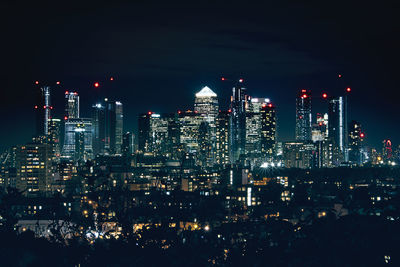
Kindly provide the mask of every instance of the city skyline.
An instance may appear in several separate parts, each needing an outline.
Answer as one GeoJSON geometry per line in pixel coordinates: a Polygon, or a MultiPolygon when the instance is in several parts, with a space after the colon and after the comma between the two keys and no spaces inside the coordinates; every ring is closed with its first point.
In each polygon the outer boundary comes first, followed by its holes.
{"type": "MultiPolygon", "coordinates": [[[[232,86],[219,80],[222,76],[234,79],[243,77],[248,88],[258,97],[268,96],[279,105],[280,137],[288,141],[294,138],[293,124],[295,119],[292,99],[286,96],[296,94],[298,89],[304,88],[316,93],[326,91],[333,96],[348,86],[353,88],[350,110],[351,118],[363,124],[367,135],[366,142],[376,147],[384,140],[390,138],[395,144],[399,143],[397,135],[400,126],[393,123],[396,119],[396,102],[390,96],[397,87],[396,64],[399,54],[395,48],[399,41],[397,36],[386,34],[395,28],[397,20],[392,9],[366,6],[363,13],[358,12],[354,4],[327,6],[300,4],[291,4],[297,8],[284,10],[281,4],[276,3],[262,8],[244,7],[237,21],[232,19],[238,12],[237,5],[203,4],[194,9],[187,9],[184,17],[174,4],[153,6],[147,4],[113,5],[85,5],[58,10],[55,6],[28,5],[21,9],[11,3],[8,7],[8,12],[4,18],[10,27],[4,34],[9,37],[5,49],[12,52],[5,55],[2,73],[3,85],[8,101],[0,107],[0,119],[8,124],[14,135],[4,131],[0,135],[4,143],[1,148],[27,140],[32,135],[21,126],[34,127],[29,116],[31,109],[32,83],[37,80],[53,85],[58,80],[64,87],[53,91],[55,96],[67,90],[79,90],[83,108],[111,94],[125,103],[126,125],[129,130],[135,129],[135,116],[146,109],[162,112],[174,112],[179,103],[191,103],[195,92],[207,84],[223,99],[227,99],[232,86]],[[323,17],[318,25],[314,25],[309,17],[319,14],[323,17]],[[115,77],[115,85],[112,89],[106,84],[109,77],[115,77]],[[343,77],[343,85],[336,84],[340,73],[343,77]],[[365,103],[371,103],[379,112],[366,107],[365,103]],[[132,10],[143,14],[133,17],[129,15],[132,10]],[[347,20],[340,20],[331,14],[339,14],[347,20]],[[97,81],[101,84],[95,91],[92,85],[97,81]],[[46,24],[46,17],[53,20],[52,26],[46,24]],[[102,21],[104,13],[111,19],[102,21]],[[24,66],[23,74],[18,70],[18,66],[24,66]],[[11,119],[8,113],[15,114],[11,119]],[[11,20],[15,16],[20,20],[11,20]],[[46,42],[48,38],[55,42],[46,42]],[[146,15],[152,15],[150,20],[146,15]]],[[[55,100],[55,113],[61,113],[61,100],[55,100]]],[[[221,107],[229,104],[221,101],[221,107]]]]}
{"type": "Polygon", "coordinates": [[[397,93],[399,85],[400,37],[400,4],[394,1],[377,2],[373,4],[348,1],[264,1],[260,3],[229,1],[188,1],[181,3],[157,1],[130,1],[8,2],[0,3],[2,32],[0,71],[0,86],[3,98],[0,108],[0,118],[3,128],[0,133],[0,266],[344,266],[400,266],[400,258],[396,250],[400,233],[400,130],[397,93]]]}

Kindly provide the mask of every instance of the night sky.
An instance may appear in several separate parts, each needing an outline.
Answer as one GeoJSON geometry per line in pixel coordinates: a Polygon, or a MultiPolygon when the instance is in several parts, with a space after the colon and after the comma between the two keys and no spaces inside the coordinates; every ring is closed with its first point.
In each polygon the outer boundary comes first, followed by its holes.
{"type": "Polygon", "coordinates": [[[35,79],[53,86],[52,97],[55,114],[61,118],[64,107],[64,90],[77,90],[81,97],[81,117],[89,117],[89,106],[104,97],[119,100],[124,103],[125,131],[136,129],[138,113],[150,111],[159,112],[173,112],[193,107],[195,93],[207,85],[217,93],[221,107],[227,109],[232,83],[220,81],[222,76],[234,79],[244,78],[249,94],[256,97],[268,97],[277,105],[279,141],[294,139],[295,113],[295,95],[300,88],[313,90],[313,113],[327,111],[320,97],[323,91],[330,95],[341,94],[348,85],[352,88],[348,119],[360,121],[365,129],[368,145],[380,147],[383,139],[391,138],[395,146],[400,144],[397,91],[399,87],[400,39],[400,7],[386,1],[367,6],[366,1],[353,4],[337,1],[318,1],[308,4],[284,1],[275,1],[262,5],[231,2],[227,4],[215,1],[203,1],[199,4],[180,4],[143,1],[136,3],[107,3],[78,4],[32,3],[0,3],[1,47],[0,72],[2,99],[0,107],[0,120],[4,126],[0,131],[1,148],[29,141],[34,132],[34,118],[33,114],[35,79]],[[94,81],[100,82],[100,88],[93,88],[94,81]],[[55,86],[55,81],[61,81],[61,86],[55,86]],[[337,77],[339,73],[344,76],[340,81],[337,77]],[[109,77],[114,77],[115,81],[111,83],[109,77]]]}

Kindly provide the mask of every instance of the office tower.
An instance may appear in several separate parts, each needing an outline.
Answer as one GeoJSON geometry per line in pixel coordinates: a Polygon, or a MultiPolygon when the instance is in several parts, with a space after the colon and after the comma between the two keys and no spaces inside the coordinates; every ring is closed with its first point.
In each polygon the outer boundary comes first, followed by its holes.
{"type": "Polygon", "coordinates": [[[167,144],[168,146],[168,121],[165,117],[160,115],[161,114],[152,113],[150,116],[150,121],[149,142],[148,151],[146,152],[150,152],[158,156],[166,156],[168,149],[167,144]]]}
{"type": "Polygon", "coordinates": [[[246,158],[250,160],[250,161],[258,159],[261,157],[261,112],[262,106],[267,105],[271,101],[267,98],[253,98],[247,95],[246,107],[245,105],[246,111],[246,127],[245,148],[246,158]]]}
{"type": "Polygon", "coordinates": [[[312,126],[311,103],[311,92],[303,88],[298,95],[296,99],[296,122],[295,135],[297,141],[312,141],[311,133],[312,134],[311,126],[312,126]]]}
{"type": "Polygon", "coordinates": [[[134,152],[134,134],[130,132],[126,132],[123,136],[121,152],[123,156],[129,156],[133,154],[134,152]]]}
{"type": "Polygon", "coordinates": [[[230,131],[230,112],[226,111],[220,111],[216,119],[216,163],[222,165],[229,164],[230,162],[229,153],[230,155],[230,139],[229,135],[230,131]]]}
{"type": "Polygon", "coordinates": [[[361,124],[358,122],[354,120],[350,122],[349,127],[349,135],[348,139],[349,143],[348,144],[349,162],[354,165],[361,165],[362,163],[362,156],[361,151],[364,134],[362,131],[361,124]]]}
{"type": "Polygon", "coordinates": [[[93,137],[94,151],[95,155],[100,154],[114,155],[115,154],[121,154],[122,139],[123,131],[123,106],[121,102],[117,101],[111,101],[106,98],[103,104],[99,103],[92,106],[92,117],[94,130],[93,131],[93,137]]]}
{"type": "Polygon", "coordinates": [[[202,90],[197,93],[196,92],[195,98],[194,111],[198,113],[201,116],[205,118],[205,121],[209,123],[211,127],[215,127],[215,120],[218,115],[218,101],[217,96],[209,87],[205,86],[202,90]]]}
{"type": "Polygon", "coordinates": [[[48,138],[48,143],[52,146],[53,160],[56,160],[60,158],[61,154],[60,138],[61,136],[61,119],[52,118],[49,120],[48,129],[48,133],[47,140],[48,138]]]}
{"type": "Polygon", "coordinates": [[[206,167],[210,167],[214,164],[213,157],[213,150],[215,143],[213,139],[212,138],[212,132],[210,124],[203,120],[200,124],[198,132],[198,144],[199,148],[198,155],[198,162],[200,166],[206,167]]]}
{"type": "Polygon", "coordinates": [[[383,154],[382,160],[387,164],[392,162],[393,161],[392,144],[391,140],[388,139],[383,141],[382,156],[383,154]]]}
{"type": "Polygon", "coordinates": [[[180,144],[180,126],[178,118],[178,113],[169,113],[167,114],[162,114],[162,117],[167,121],[168,129],[167,135],[166,156],[170,159],[177,160],[182,156],[182,152],[180,144]]]}
{"type": "Polygon", "coordinates": [[[328,137],[328,114],[325,114],[323,115],[319,113],[317,113],[316,124],[315,122],[312,126],[312,141],[314,142],[323,141],[327,139],[328,137]]]}
{"type": "Polygon", "coordinates": [[[262,105],[261,112],[260,111],[261,117],[261,141],[260,139],[261,147],[261,153],[263,158],[268,160],[272,160],[276,153],[276,112],[275,107],[272,103],[262,105]]]}
{"type": "Polygon", "coordinates": [[[248,96],[247,95],[246,108],[246,112],[253,113],[260,113],[261,109],[264,104],[268,104],[270,103],[270,99],[268,98],[256,98],[248,96]]]}
{"type": "Polygon", "coordinates": [[[252,159],[260,157],[261,151],[261,113],[259,112],[246,112],[246,139],[245,148],[246,158],[248,159],[252,159]]]}
{"type": "Polygon", "coordinates": [[[121,152],[122,139],[123,129],[123,107],[121,102],[117,101],[110,101],[107,99],[105,99],[105,152],[109,154],[120,154],[121,152]]]}
{"type": "Polygon", "coordinates": [[[328,132],[331,143],[332,142],[336,152],[335,151],[336,158],[334,159],[335,165],[339,164],[343,161],[347,161],[347,147],[348,141],[347,120],[346,101],[345,97],[339,96],[329,100],[328,115],[329,120],[328,127],[328,132]]]}
{"type": "Polygon", "coordinates": [[[16,183],[17,189],[27,196],[32,196],[45,195],[49,193],[52,180],[51,165],[52,148],[50,144],[42,143],[27,143],[29,144],[18,146],[16,154],[16,161],[17,179],[16,183]]]}
{"type": "Polygon", "coordinates": [[[287,168],[303,168],[301,169],[310,168],[313,166],[313,152],[315,149],[314,145],[307,142],[285,142],[283,145],[283,152],[284,166],[287,168]]]}
{"type": "Polygon", "coordinates": [[[36,136],[47,135],[48,133],[48,126],[51,116],[50,112],[52,108],[50,98],[50,87],[46,86],[38,88],[37,87],[36,96],[36,105],[34,106],[35,110],[36,118],[36,136]]]}
{"type": "Polygon", "coordinates": [[[230,136],[231,140],[230,143],[231,147],[230,158],[233,163],[239,160],[241,156],[245,154],[246,130],[246,97],[245,93],[246,89],[242,85],[242,80],[239,80],[239,84],[233,88],[230,107],[231,112],[230,131],[230,136]]]}
{"type": "Polygon", "coordinates": [[[204,121],[203,117],[199,115],[199,114],[189,110],[189,111],[179,113],[178,116],[180,127],[180,142],[183,147],[185,152],[195,154],[198,152],[199,148],[198,137],[199,139],[199,130],[200,124],[204,121]]]}
{"type": "Polygon", "coordinates": [[[63,151],[63,156],[67,158],[72,159],[76,161],[85,161],[93,157],[93,135],[92,123],[91,119],[80,118],[78,119],[70,119],[65,121],[65,131],[63,151]]]}
{"type": "Polygon", "coordinates": [[[215,161],[215,157],[216,125],[216,118],[218,115],[219,109],[217,96],[209,87],[205,86],[202,90],[195,94],[195,98],[194,111],[204,118],[205,124],[203,124],[201,133],[201,137],[203,137],[201,144],[201,153],[203,164],[210,166],[215,161]],[[206,135],[208,139],[203,139],[206,135]]]}
{"type": "Polygon", "coordinates": [[[147,113],[139,114],[138,121],[138,150],[143,153],[147,152],[149,151],[150,137],[150,120],[152,113],[153,112],[149,112],[147,113]]]}
{"type": "Polygon", "coordinates": [[[158,114],[151,112],[139,114],[138,125],[138,130],[139,134],[138,147],[139,151],[143,153],[152,153],[159,156],[164,156],[171,159],[177,159],[180,155],[180,125],[176,114],[158,114]]]}
{"type": "Polygon", "coordinates": [[[99,154],[104,154],[105,142],[105,109],[104,105],[98,103],[92,106],[92,116],[93,138],[93,155],[95,156],[99,154]]]}
{"type": "Polygon", "coordinates": [[[65,94],[65,118],[68,119],[75,119],[79,118],[80,107],[79,106],[79,96],[77,92],[66,91],[65,94]]]}

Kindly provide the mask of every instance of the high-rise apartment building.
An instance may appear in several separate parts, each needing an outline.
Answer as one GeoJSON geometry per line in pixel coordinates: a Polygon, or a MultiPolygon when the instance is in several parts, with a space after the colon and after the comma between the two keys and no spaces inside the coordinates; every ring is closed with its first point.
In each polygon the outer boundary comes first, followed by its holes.
{"type": "Polygon", "coordinates": [[[50,144],[44,143],[36,143],[34,142],[19,146],[16,153],[16,163],[17,177],[16,186],[25,196],[36,196],[48,194],[50,191],[52,180],[51,166],[52,148],[50,144]]]}

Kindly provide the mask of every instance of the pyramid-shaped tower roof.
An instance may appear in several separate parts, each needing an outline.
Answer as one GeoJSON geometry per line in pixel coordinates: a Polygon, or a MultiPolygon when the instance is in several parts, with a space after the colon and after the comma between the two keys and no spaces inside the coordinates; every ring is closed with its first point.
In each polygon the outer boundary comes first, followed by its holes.
{"type": "Polygon", "coordinates": [[[196,97],[217,97],[217,94],[211,90],[208,86],[206,86],[202,88],[202,90],[197,93],[196,92],[196,97]]]}

